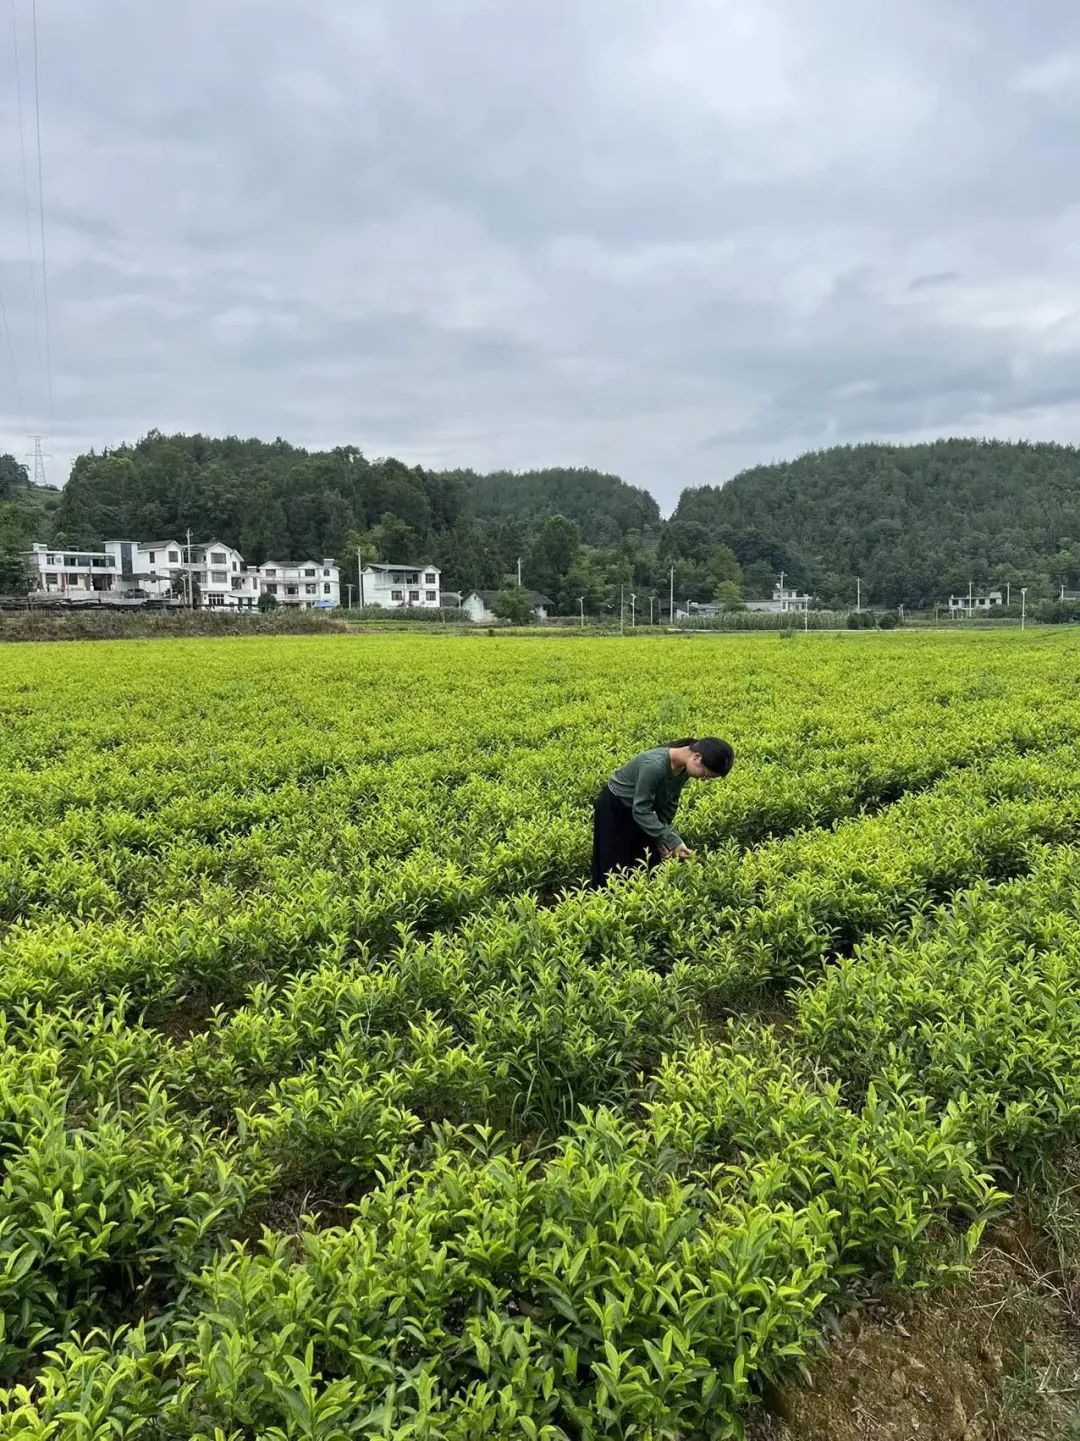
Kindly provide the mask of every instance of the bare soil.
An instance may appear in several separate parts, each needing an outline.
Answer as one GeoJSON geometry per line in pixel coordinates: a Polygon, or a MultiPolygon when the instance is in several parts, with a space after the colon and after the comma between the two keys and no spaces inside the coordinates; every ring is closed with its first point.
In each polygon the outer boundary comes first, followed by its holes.
{"type": "Polygon", "coordinates": [[[771,1391],[747,1425],[747,1441],[1080,1441],[1080,1273],[1058,1245],[1019,1211],[989,1231],[968,1281],[911,1298],[860,1307],[842,1320],[840,1333],[810,1370],[811,1383],[771,1391]]]}

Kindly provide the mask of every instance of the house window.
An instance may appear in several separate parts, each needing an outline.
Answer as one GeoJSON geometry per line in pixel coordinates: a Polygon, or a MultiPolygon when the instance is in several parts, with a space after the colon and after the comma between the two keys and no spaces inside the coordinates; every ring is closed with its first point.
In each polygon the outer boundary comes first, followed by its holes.
{"type": "Polygon", "coordinates": [[[56,573],[46,573],[45,578],[47,584],[51,585],[55,585],[57,578],[56,573]]]}
{"type": "Polygon", "coordinates": [[[270,595],[276,595],[278,587],[273,583],[267,583],[264,588],[266,593],[270,595]]]}
{"type": "Polygon", "coordinates": [[[155,551],[151,550],[148,555],[149,563],[153,566],[156,562],[156,555],[155,551]]]}
{"type": "Polygon", "coordinates": [[[329,594],[331,590],[330,582],[323,582],[323,594],[329,594]]]}
{"type": "Polygon", "coordinates": [[[46,554],[46,564],[51,565],[56,565],[56,559],[55,554],[46,554]]]}
{"type": "Polygon", "coordinates": [[[307,568],[304,572],[305,577],[313,577],[317,574],[314,568],[307,568]]]}
{"type": "Polygon", "coordinates": [[[211,574],[211,581],[215,584],[222,584],[226,582],[228,578],[227,572],[221,571],[213,571],[211,574]]]}
{"type": "Polygon", "coordinates": [[[313,595],[317,593],[317,586],[314,584],[305,584],[304,590],[306,595],[313,595]]]}
{"type": "Polygon", "coordinates": [[[401,584],[405,578],[402,572],[395,572],[392,577],[393,582],[396,584],[401,584]]]}
{"type": "Polygon", "coordinates": [[[168,551],[168,558],[170,564],[177,564],[179,561],[179,554],[175,551],[168,551]]]}
{"type": "Polygon", "coordinates": [[[391,590],[391,599],[400,602],[403,598],[403,592],[400,590],[391,590]]]}
{"type": "Polygon", "coordinates": [[[419,572],[412,572],[408,574],[406,584],[415,585],[419,583],[419,572]]]}
{"type": "Polygon", "coordinates": [[[297,586],[292,585],[286,587],[286,594],[294,596],[298,594],[297,586]]]}
{"type": "Polygon", "coordinates": [[[426,601],[433,602],[437,600],[437,596],[435,591],[429,590],[426,593],[426,601]]]}
{"type": "Polygon", "coordinates": [[[211,564],[216,565],[223,565],[227,563],[227,557],[225,553],[220,551],[218,552],[213,552],[210,557],[211,564]]]}
{"type": "Polygon", "coordinates": [[[79,557],[74,555],[65,555],[63,562],[65,566],[70,567],[75,566],[79,564],[79,557]]]}
{"type": "Polygon", "coordinates": [[[272,576],[276,576],[276,569],[268,567],[265,570],[265,575],[268,577],[272,576]]]}
{"type": "Polygon", "coordinates": [[[425,583],[428,585],[434,585],[436,582],[436,576],[434,572],[429,572],[425,574],[425,583]]]}
{"type": "Polygon", "coordinates": [[[420,594],[418,590],[409,590],[409,602],[419,601],[420,598],[420,594]]]}
{"type": "Polygon", "coordinates": [[[323,567],[323,576],[329,576],[330,572],[329,568],[323,567]]]}
{"type": "Polygon", "coordinates": [[[234,572],[239,571],[240,567],[238,561],[234,560],[232,563],[232,569],[234,572]]]}

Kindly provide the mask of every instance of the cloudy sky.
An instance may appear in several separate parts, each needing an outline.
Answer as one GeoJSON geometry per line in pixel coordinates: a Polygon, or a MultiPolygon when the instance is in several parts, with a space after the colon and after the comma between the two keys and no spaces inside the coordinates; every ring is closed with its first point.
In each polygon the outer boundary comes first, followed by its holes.
{"type": "Polygon", "coordinates": [[[151,427],[284,437],[313,447],[348,442],[415,463],[486,468],[579,463],[617,471],[671,506],[683,485],[722,481],[744,466],[839,441],[959,433],[1080,440],[1080,10],[1066,0],[534,0],[93,0],[38,0],[40,92],[53,381],[50,416],[43,355],[39,261],[29,0],[15,0],[31,210],[25,208],[10,14],[0,39],[0,290],[8,311],[18,385],[0,335],[0,450],[27,451],[27,432],[46,432],[50,479],[60,482],[78,451],[137,437],[151,427]]]}

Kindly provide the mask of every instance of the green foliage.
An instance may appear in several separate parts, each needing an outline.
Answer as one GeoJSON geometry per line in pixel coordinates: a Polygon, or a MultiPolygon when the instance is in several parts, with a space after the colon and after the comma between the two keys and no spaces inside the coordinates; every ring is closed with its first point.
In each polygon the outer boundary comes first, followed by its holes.
{"type": "Polygon", "coordinates": [[[277,597],[263,590],[258,597],[257,606],[260,613],[270,613],[278,609],[278,602],[277,597]]]}
{"type": "Polygon", "coordinates": [[[33,581],[33,572],[29,559],[23,550],[13,548],[9,540],[6,546],[0,539],[0,595],[24,596],[30,591],[33,581]]]}
{"type": "Polygon", "coordinates": [[[355,1435],[466,1437],[739,1436],[743,1409],[812,1358],[822,1331],[855,1294],[920,1288],[961,1272],[1004,1198],[993,1181],[1052,1149],[1080,1120],[1079,700],[1070,632],[849,640],[816,635],[784,647],[753,638],[646,639],[640,667],[612,640],[382,636],[126,645],[82,650],[9,648],[0,679],[0,1280],[0,1433],[72,1441],[92,1435],[340,1441],[355,1435]],[[718,686],[738,761],[730,777],[683,800],[694,860],[584,891],[589,800],[618,760],[650,741],[715,727],[718,686]],[[784,993],[791,1024],[760,1025],[754,1008],[784,993]]]}
{"type": "Polygon", "coordinates": [[[11,500],[17,490],[28,488],[30,484],[29,477],[26,467],[9,454],[0,454],[0,502],[5,502],[11,500]]]}
{"type": "Polygon", "coordinates": [[[539,531],[549,518],[557,513],[575,525],[586,544],[599,547],[616,546],[623,536],[655,530],[660,520],[658,504],[645,490],[629,486],[618,477],[585,468],[548,468],[525,472],[496,472],[483,476],[467,471],[449,473],[462,484],[467,495],[470,514],[480,522],[507,520],[519,521],[530,531],[539,531]]]}
{"type": "Polygon", "coordinates": [[[864,595],[879,605],[930,606],[969,585],[1029,584],[1029,599],[1053,596],[1061,583],[1080,587],[1080,450],[1070,446],[954,439],[909,446],[865,444],[812,452],[786,463],[752,468],[723,484],[684,491],[667,530],[681,535],[692,533],[731,546],[743,568],[747,585],[760,586],[784,568],[789,578],[832,605],[849,603],[857,574],[863,577],[864,595]]]}
{"type": "Polygon", "coordinates": [[[495,595],[491,602],[492,613],[498,618],[507,620],[516,625],[527,625],[533,618],[533,611],[528,591],[522,587],[506,586],[495,595]]]}

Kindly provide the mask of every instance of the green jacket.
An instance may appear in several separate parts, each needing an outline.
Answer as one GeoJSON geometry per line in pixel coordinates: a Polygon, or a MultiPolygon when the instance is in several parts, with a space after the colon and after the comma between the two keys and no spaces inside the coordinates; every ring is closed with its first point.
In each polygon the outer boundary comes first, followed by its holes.
{"type": "Polygon", "coordinates": [[[611,792],[631,806],[634,822],[647,834],[669,850],[682,844],[681,838],[671,827],[683,788],[688,778],[687,772],[672,774],[668,747],[656,747],[640,753],[614,774],[607,783],[611,792]]]}

